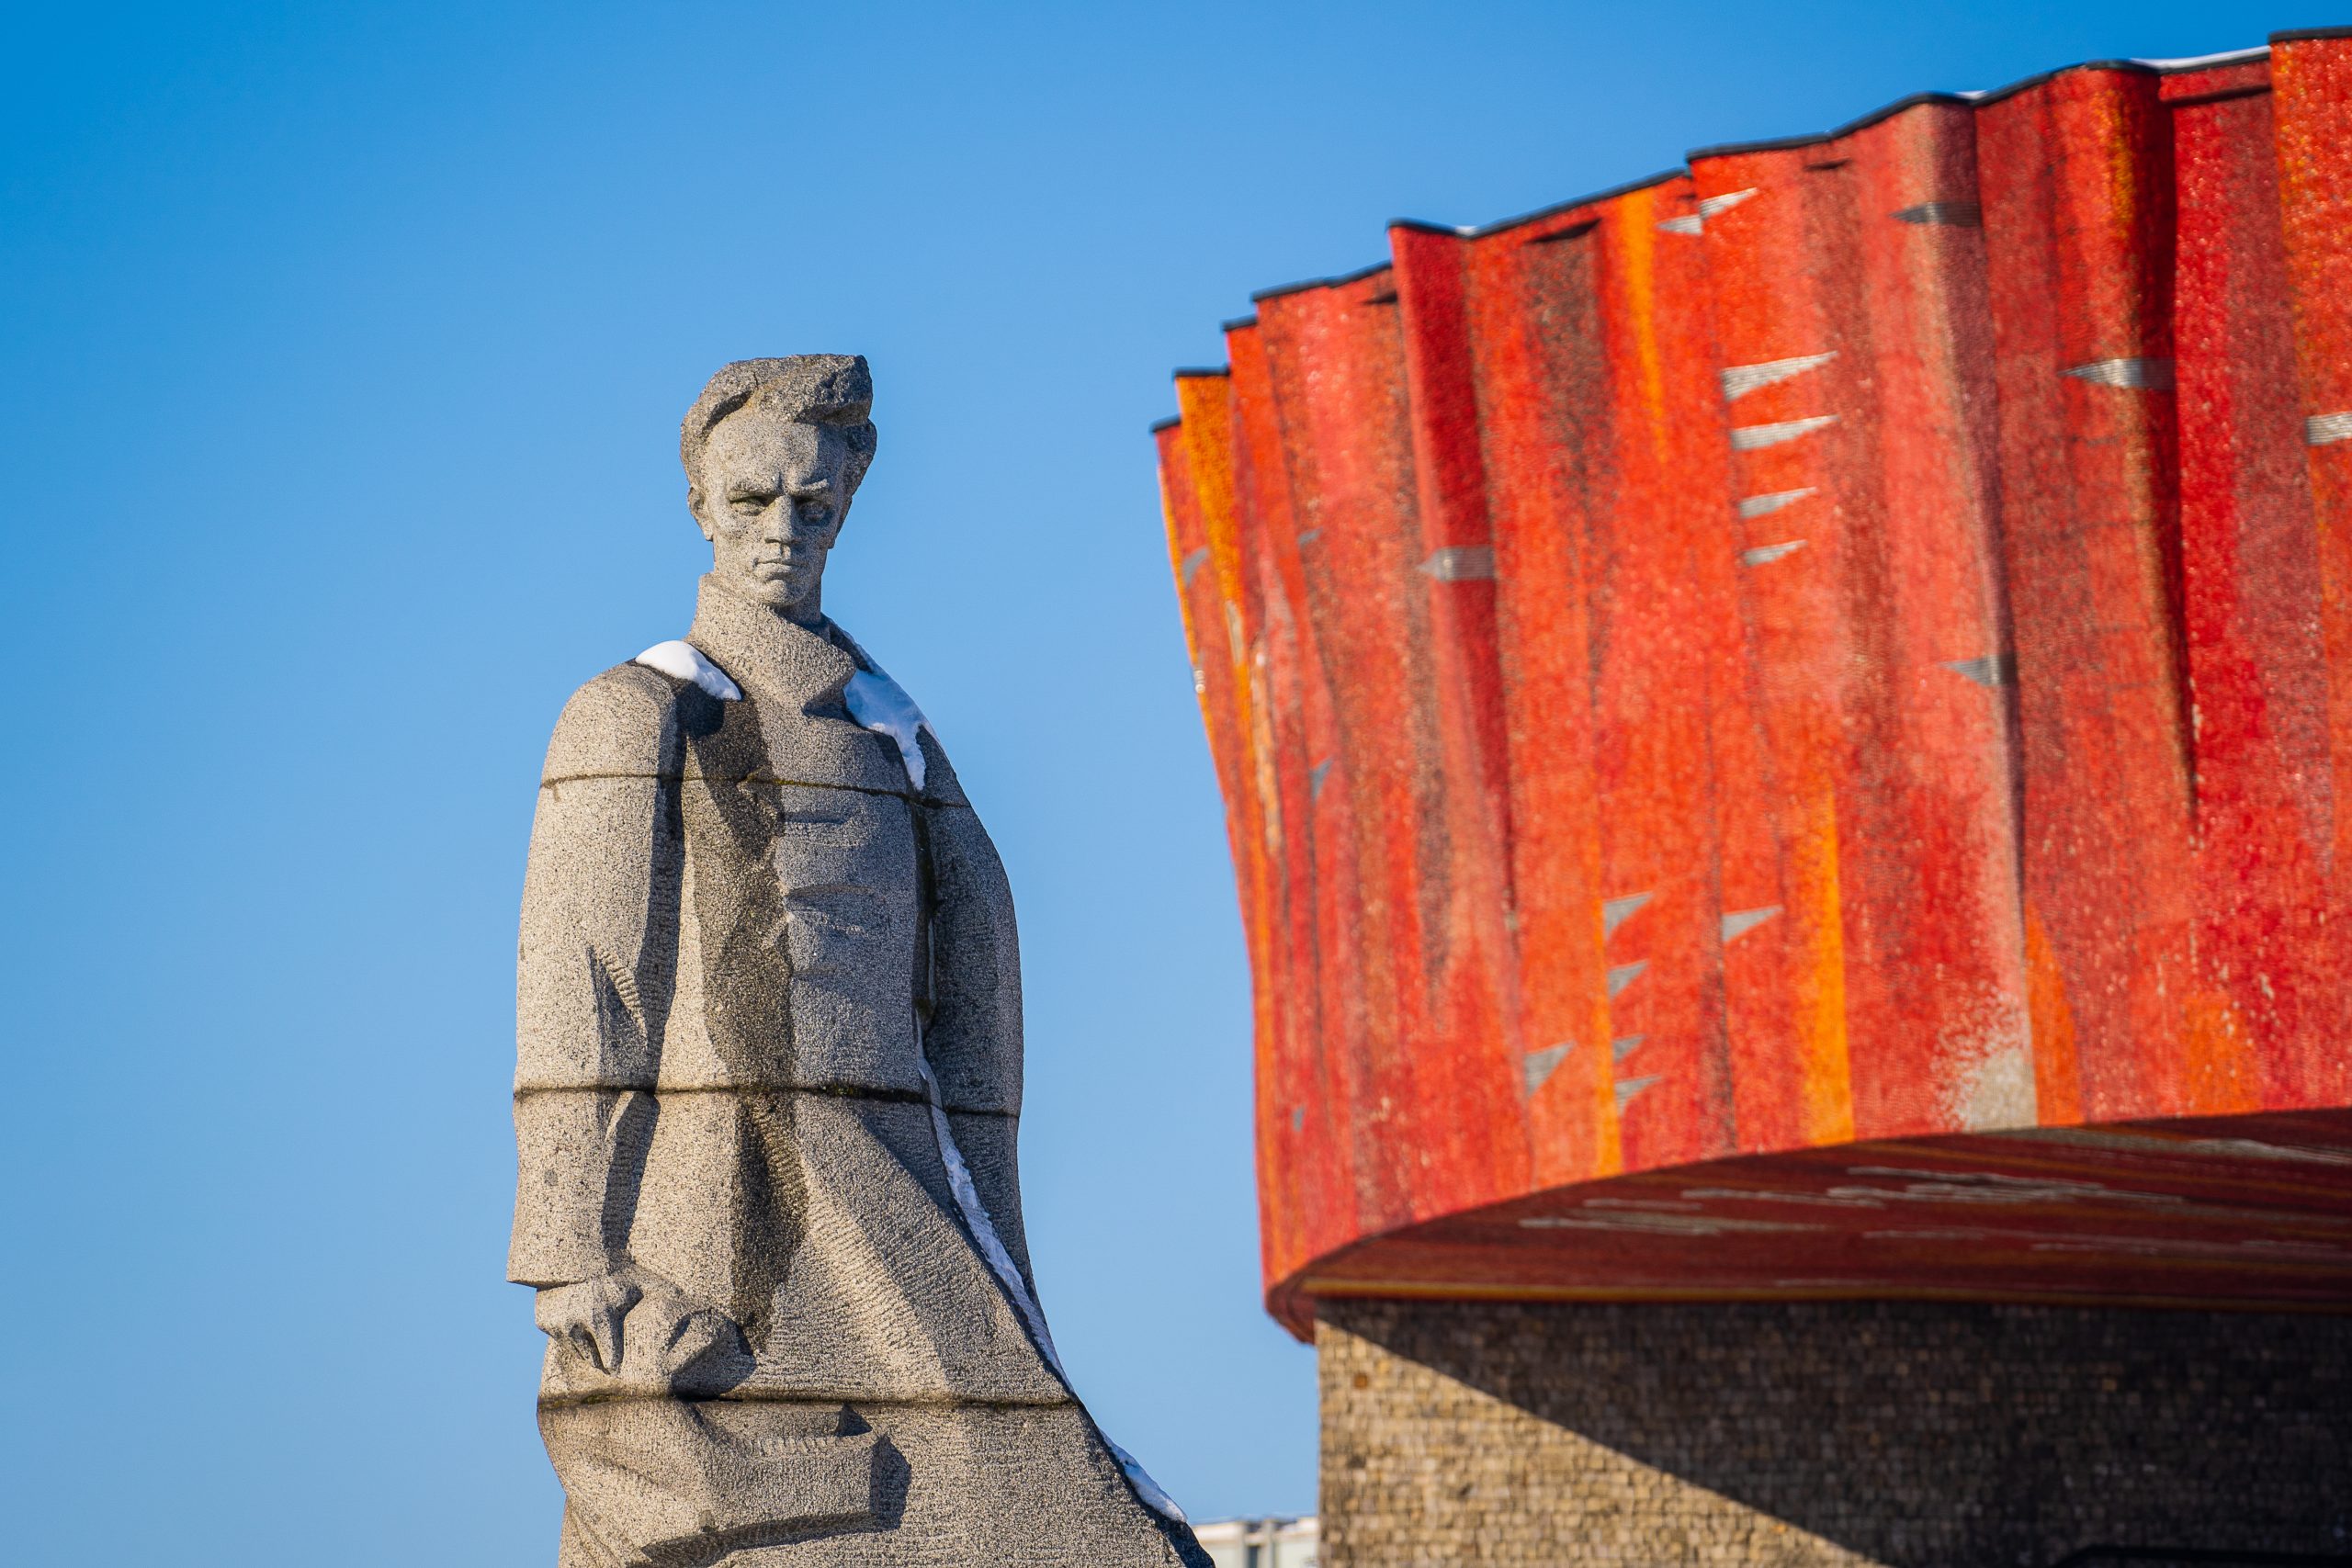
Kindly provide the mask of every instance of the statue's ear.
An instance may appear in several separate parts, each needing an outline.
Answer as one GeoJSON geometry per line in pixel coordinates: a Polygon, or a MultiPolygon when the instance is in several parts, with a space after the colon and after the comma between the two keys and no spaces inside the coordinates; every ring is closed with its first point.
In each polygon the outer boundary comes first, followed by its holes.
{"type": "Polygon", "coordinates": [[[688,504],[690,513],[694,517],[702,535],[707,540],[715,542],[713,525],[706,513],[704,493],[697,485],[690,481],[688,491],[688,504]]]}

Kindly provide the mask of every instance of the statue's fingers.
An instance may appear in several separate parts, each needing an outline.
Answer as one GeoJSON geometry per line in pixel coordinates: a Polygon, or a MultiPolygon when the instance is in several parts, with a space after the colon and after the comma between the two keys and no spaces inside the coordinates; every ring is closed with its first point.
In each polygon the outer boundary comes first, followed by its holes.
{"type": "Polygon", "coordinates": [[[567,1316],[562,1310],[563,1299],[560,1289],[547,1289],[539,1292],[535,1303],[534,1320],[538,1329],[552,1339],[560,1340],[568,1338],[570,1331],[567,1316]]]}
{"type": "Polygon", "coordinates": [[[607,1305],[593,1315],[592,1331],[594,1339],[597,1363],[601,1369],[608,1372],[617,1372],[621,1355],[622,1313],[607,1305]]]}

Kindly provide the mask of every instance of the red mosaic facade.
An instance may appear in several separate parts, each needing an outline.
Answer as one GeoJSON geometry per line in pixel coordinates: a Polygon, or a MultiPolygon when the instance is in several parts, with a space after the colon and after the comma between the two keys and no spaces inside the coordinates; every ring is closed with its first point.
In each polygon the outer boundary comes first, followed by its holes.
{"type": "Polygon", "coordinates": [[[1179,416],[1157,432],[1172,560],[1228,824],[1253,976],[1264,1268],[1271,1308],[1305,1335],[1317,1297],[1703,1298],[1883,1297],[2341,1308],[2352,1292],[2352,36],[2338,28],[2188,65],[2088,64],[1980,96],[1920,96],[1826,137],[1701,152],[1678,174],[1475,231],[1395,224],[1388,261],[1355,276],[1272,291],[1227,332],[1230,367],[1178,375],[1179,416]]]}

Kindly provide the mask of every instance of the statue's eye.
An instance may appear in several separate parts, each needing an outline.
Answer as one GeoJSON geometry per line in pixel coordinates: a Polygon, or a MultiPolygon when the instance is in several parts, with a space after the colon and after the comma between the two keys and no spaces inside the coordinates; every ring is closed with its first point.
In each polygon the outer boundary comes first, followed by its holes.
{"type": "Polygon", "coordinates": [[[730,504],[735,510],[748,513],[755,513],[764,511],[774,498],[752,494],[744,494],[731,498],[730,504]]]}

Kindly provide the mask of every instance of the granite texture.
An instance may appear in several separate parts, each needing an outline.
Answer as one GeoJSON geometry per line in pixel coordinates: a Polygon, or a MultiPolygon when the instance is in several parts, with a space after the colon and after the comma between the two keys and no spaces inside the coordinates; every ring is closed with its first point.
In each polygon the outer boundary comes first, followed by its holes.
{"type": "Polygon", "coordinates": [[[550,1447],[598,1457],[575,1465],[565,1527],[565,1562],[630,1561],[596,1555],[609,1497],[624,1529],[643,1535],[649,1498],[660,1508],[664,1540],[638,1559],[684,1568],[723,1562],[727,1568],[893,1568],[903,1563],[1023,1564],[1042,1568],[1158,1561],[1140,1549],[1127,1483],[1078,1406],[960,1409],[867,1400],[850,1404],[673,1403],[641,1411],[603,1405],[541,1416],[550,1447]]]}
{"type": "Polygon", "coordinates": [[[1906,1303],[1550,1304],[1324,1301],[1317,1327],[1322,1405],[1322,1547],[1325,1568],[1403,1568],[1426,1564],[1898,1564],[1915,1568],[2041,1568],[2094,1546],[2352,1555],[2352,1318],[1906,1303]]]}
{"type": "Polygon", "coordinates": [[[563,1568],[656,1564],[1204,1563],[1200,1549],[1074,1399],[1036,1312],[1020,1211],[1021,994],[1013,908],[1002,865],[929,727],[901,742],[860,724],[843,696],[854,679],[919,711],[820,611],[822,568],[874,446],[864,361],[810,356],[729,367],[696,404],[682,437],[693,512],[715,548],[686,641],[721,681],[672,646],[592,679],[565,706],[544,768],[521,918],[514,1116],[520,1160],[509,1277],[537,1291],[536,1319],[548,1337],[540,1391],[540,1427],[567,1497],[563,1568]]]}

